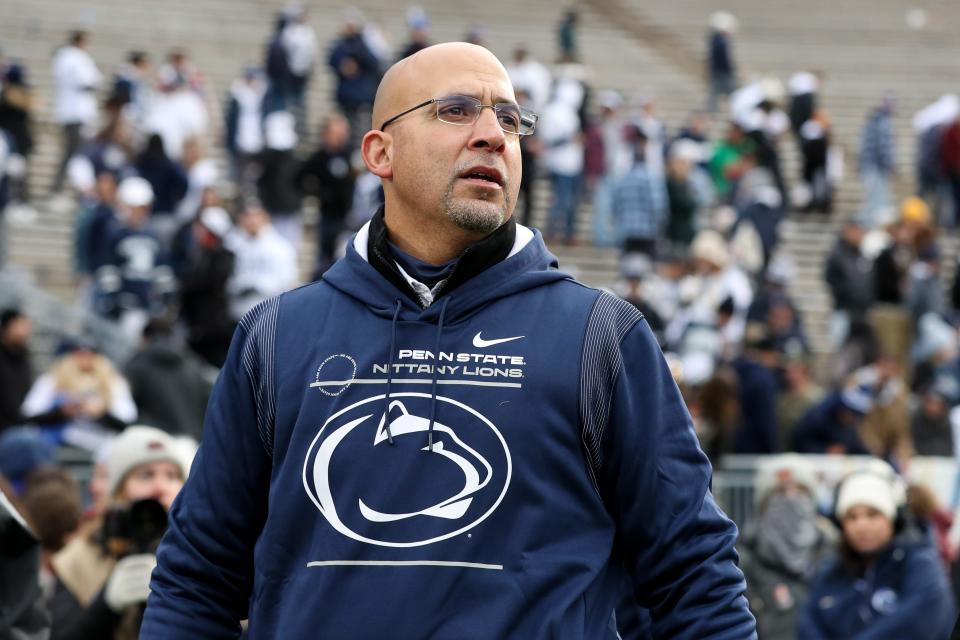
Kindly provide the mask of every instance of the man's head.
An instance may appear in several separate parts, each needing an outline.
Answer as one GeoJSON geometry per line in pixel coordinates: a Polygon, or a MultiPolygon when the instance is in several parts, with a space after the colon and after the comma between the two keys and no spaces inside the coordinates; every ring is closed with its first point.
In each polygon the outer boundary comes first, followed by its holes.
{"type": "Polygon", "coordinates": [[[239,227],[250,236],[257,236],[263,228],[270,224],[270,216],[259,202],[251,201],[245,205],[238,220],[239,227]]]}
{"type": "Polygon", "coordinates": [[[82,49],[86,49],[89,45],[89,35],[87,31],[81,30],[77,30],[70,33],[69,41],[72,46],[82,49]]]}
{"type": "Polygon", "coordinates": [[[0,313],[0,342],[9,347],[20,348],[25,348],[30,340],[32,325],[29,317],[19,310],[13,309],[8,309],[0,313]]]}
{"type": "Polygon", "coordinates": [[[437,120],[437,104],[428,104],[392,121],[383,132],[383,123],[422,102],[454,95],[471,96],[485,105],[516,101],[508,75],[499,60],[485,48],[465,43],[447,43],[429,47],[395,64],[385,75],[379,87],[373,109],[373,129],[363,137],[362,154],[367,167],[383,181],[387,216],[442,232],[478,239],[490,233],[511,217],[516,200],[521,176],[519,135],[503,131],[493,109],[482,109],[475,123],[459,126],[437,120]]]}
{"type": "Polygon", "coordinates": [[[323,146],[329,150],[339,150],[346,146],[350,138],[350,130],[349,121],[341,115],[337,114],[333,114],[326,118],[322,127],[323,146]]]}

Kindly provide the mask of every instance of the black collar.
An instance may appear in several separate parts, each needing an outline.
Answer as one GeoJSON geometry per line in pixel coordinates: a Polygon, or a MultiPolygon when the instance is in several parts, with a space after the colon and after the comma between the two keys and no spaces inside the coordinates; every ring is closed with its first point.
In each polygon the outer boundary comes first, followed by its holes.
{"type": "MultiPolygon", "coordinates": [[[[516,221],[511,217],[508,221],[483,239],[467,248],[460,256],[451,274],[436,293],[435,300],[449,293],[465,282],[506,258],[514,246],[516,231],[516,221]]],[[[384,219],[384,210],[382,206],[373,216],[370,223],[367,252],[369,262],[380,274],[412,300],[420,304],[419,298],[397,267],[388,243],[388,232],[384,219]]]]}

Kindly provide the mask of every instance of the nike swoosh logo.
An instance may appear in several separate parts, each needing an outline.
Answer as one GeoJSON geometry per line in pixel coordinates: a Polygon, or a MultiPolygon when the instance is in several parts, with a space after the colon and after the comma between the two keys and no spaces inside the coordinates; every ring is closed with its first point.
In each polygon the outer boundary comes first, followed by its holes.
{"type": "Polygon", "coordinates": [[[482,331],[476,334],[473,339],[473,346],[477,348],[483,348],[524,338],[526,336],[518,336],[498,339],[486,340],[481,338],[482,331]]]}

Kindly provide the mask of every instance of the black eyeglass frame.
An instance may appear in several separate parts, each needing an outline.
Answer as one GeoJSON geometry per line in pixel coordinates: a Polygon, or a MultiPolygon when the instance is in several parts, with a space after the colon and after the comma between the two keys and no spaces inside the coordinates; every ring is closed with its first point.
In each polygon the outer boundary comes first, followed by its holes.
{"type": "Polygon", "coordinates": [[[502,102],[489,105],[482,104],[479,100],[470,96],[452,95],[439,98],[432,98],[406,110],[384,121],[378,131],[383,131],[385,127],[402,117],[417,110],[429,105],[434,104],[438,105],[436,116],[439,121],[456,126],[467,126],[467,123],[453,123],[442,120],[439,114],[439,103],[452,98],[467,98],[478,104],[477,116],[473,122],[468,124],[474,124],[479,118],[484,108],[491,108],[496,115],[498,105],[511,105],[515,106],[519,109],[520,117],[528,116],[533,118],[533,125],[530,131],[526,133],[518,131],[507,131],[501,126],[505,133],[514,134],[520,136],[531,135],[534,131],[536,124],[539,119],[539,115],[515,103],[507,102],[502,102]]]}

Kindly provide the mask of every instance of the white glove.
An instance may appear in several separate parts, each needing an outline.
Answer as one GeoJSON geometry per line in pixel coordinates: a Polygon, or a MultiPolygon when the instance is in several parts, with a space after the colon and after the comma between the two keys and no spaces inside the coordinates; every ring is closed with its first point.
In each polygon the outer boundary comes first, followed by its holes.
{"type": "Polygon", "coordinates": [[[156,565],[156,558],[154,554],[138,554],[125,557],[118,561],[106,584],[104,591],[104,599],[109,608],[115,612],[120,613],[128,606],[132,604],[145,602],[150,592],[149,586],[152,572],[156,565]]]}

